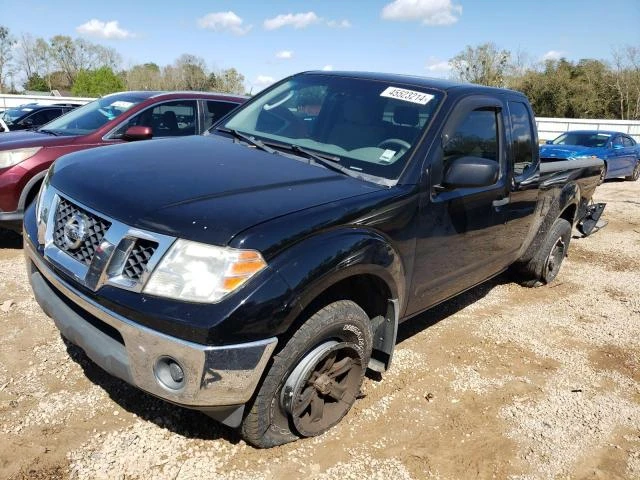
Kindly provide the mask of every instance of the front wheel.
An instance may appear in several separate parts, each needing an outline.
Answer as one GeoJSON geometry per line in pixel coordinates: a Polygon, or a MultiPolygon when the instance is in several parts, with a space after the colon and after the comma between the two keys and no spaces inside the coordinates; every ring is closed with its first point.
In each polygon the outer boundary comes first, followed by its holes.
{"type": "Polygon", "coordinates": [[[555,279],[560,269],[562,262],[567,255],[569,243],[571,238],[571,224],[566,220],[562,218],[558,218],[555,222],[533,258],[518,271],[518,279],[522,285],[530,287],[535,287],[550,283],[555,279]]]}
{"type": "Polygon", "coordinates": [[[364,311],[352,301],[341,300],[324,307],[304,322],[276,355],[241,427],[242,438],[257,447],[266,448],[290,442],[299,438],[319,435],[337,424],[348,412],[358,396],[371,353],[372,339],[370,320],[364,311]]]}
{"type": "Polygon", "coordinates": [[[631,175],[625,177],[625,180],[630,181],[637,181],[640,176],[640,160],[638,160],[631,175]]]}

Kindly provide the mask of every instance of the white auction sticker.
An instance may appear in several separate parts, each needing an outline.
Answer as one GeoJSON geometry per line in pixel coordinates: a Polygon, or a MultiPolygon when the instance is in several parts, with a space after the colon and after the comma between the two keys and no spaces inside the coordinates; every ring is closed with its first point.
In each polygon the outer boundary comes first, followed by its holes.
{"type": "Polygon", "coordinates": [[[119,101],[114,101],[111,105],[111,107],[126,109],[130,108],[133,104],[132,102],[123,101],[121,100],[117,100],[119,101]]]}
{"type": "Polygon", "coordinates": [[[429,94],[421,92],[394,87],[388,87],[379,95],[381,96],[396,99],[418,104],[425,105],[434,98],[434,95],[429,94]]]}
{"type": "Polygon", "coordinates": [[[378,160],[386,161],[388,162],[392,160],[396,153],[396,151],[388,149],[386,149],[381,155],[378,160]]]}

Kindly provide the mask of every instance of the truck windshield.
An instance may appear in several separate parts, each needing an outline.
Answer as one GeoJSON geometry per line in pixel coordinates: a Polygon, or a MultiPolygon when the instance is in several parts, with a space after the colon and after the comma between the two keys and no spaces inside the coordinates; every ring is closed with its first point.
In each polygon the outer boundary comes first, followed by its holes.
{"type": "Polygon", "coordinates": [[[307,158],[313,153],[321,155],[350,171],[387,179],[395,179],[400,175],[413,149],[430,120],[443,96],[442,92],[425,88],[371,80],[319,74],[306,74],[292,77],[259,95],[229,117],[220,130],[234,131],[257,138],[273,148],[281,148],[307,158]]]}
{"type": "Polygon", "coordinates": [[[60,135],[83,135],[91,133],[117,117],[131,108],[145,100],[145,98],[129,94],[117,94],[104,97],[89,103],[79,108],[75,109],[43,126],[41,130],[60,135]]]}

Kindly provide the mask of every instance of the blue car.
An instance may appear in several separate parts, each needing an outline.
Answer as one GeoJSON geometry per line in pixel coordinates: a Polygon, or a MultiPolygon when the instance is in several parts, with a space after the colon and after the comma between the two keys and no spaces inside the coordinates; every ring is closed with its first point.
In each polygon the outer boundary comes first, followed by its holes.
{"type": "Polygon", "coordinates": [[[540,150],[540,157],[543,162],[566,160],[572,160],[596,156],[605,162],[605,168],[602,173],[601,181],[611,178],[623,177],[627,180],[636,181],[640,176],[640,145],[629,135],[613,131],[580,130],[567,132],[542,146],[540,150]]]}

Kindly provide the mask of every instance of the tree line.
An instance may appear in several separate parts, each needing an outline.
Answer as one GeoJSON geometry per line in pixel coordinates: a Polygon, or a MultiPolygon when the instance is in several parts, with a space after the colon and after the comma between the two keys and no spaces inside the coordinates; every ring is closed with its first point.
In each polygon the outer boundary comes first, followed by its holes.
{"type": "MultiPolygon", "coordinates": [[[[208,69],[204,58],[184,53],[170,65],[160,66],[154,63],[139,64],[126,69],[121,68],[122,58],[115,49],[90,42],[84,39],[57,35],[48,40],[23,33],[17,39],[6,27],[0,26],[0,92],[16,92],[15,78],[23,79],[21,86],[26,90],[42,91],[61,90],[79,96],[97,96],[124,90],[205,90],[244,94],[244,76],[234,68],[218,71],[208,69]]],[[[612,60],[584,59],[575,62],[562,58],[533,63],[526,53],[501,49],[491,42],[468,47],[449,60],[452,77],[463,81],[491,86],[505,87],[520,91],[528,96],[537,116],[549,117],[623,119],[640,119],[640,48],[635,46],[621,47],[612,51],[612,60]]]]}
{"type": "Polygon", "coordinates": [[[127,69],[122,68],[122,58],[116,50],[81,38],[74,39],[68,36],[57,35],[47,40],[26,33],[16,37],[5,27],[0,24],[0,93],[19,93],[16,79],[21,79],[21,87],[30,91],[47,91],[56,90],[65,91],[77,96],[97,96],[124,90],[205,90],[241,94],[245,92],[244,76],[233,68],[215,71],[208,68],[204,59],[195,55],[183,54],[170,65],[160,66],[154,63],[135,65],[127,69]]]}
{"type": "Polygon", "coordinates": [[[535,115],[543,117],[587,118],[640,120],[640,48],[630,45],[613,49],[611,62],[594,59],[583,59],[573,62],[564,58],[547,60],[542,62],[531,62],[525,53],[502,50],[492,43],[486,43],[475,47],[469,46],[449,61],[454,77],[463,81],[491,86],[506,87],[523,92],[530,99],[535,115]]]}

